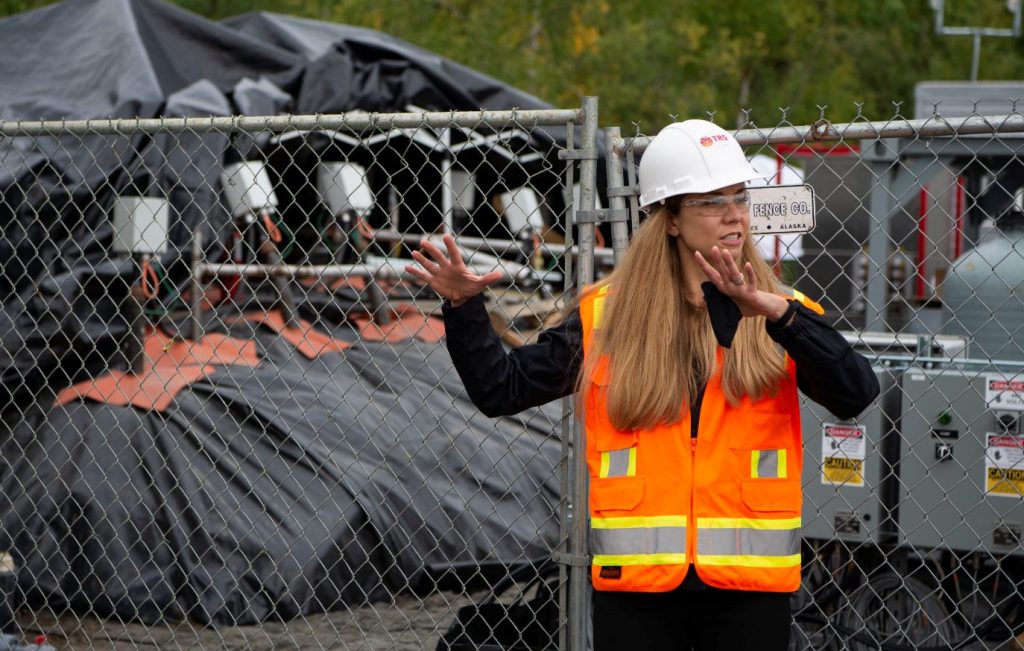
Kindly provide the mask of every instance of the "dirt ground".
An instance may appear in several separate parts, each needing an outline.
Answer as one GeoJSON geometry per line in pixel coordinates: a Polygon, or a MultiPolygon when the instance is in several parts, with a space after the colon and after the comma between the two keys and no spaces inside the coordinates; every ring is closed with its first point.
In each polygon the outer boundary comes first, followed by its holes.
{"type": "Polygon", "coordinates": [[[99,649],[104,650],[153,649],[253,649],[257,650],[284,649],[433,649],[453,620],[458,609],[474,601],[475,595],[441,592],[422,597],[399,596],[392,602],[382,602],[355,609],[310,616],[285,623],[269,622],[257,626],[206,628],[186,621],[159,627],[121,623],[67,613],[60,615],[48,612],[18,612],[25,641],[31,642],[39,633],[47,636],[47,643],[59,649],[99,649]]]}

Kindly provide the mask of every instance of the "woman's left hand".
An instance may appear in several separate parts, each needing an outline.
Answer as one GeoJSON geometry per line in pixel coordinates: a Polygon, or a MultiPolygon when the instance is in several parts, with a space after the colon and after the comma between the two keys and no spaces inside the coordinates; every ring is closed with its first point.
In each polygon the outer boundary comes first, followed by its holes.
{"type": "Polygon", "coordinates": [[[742,272],[730,254],[713,245],[707,260],[699,251],[694,253],[697,262],[708,278],[720,292],[730,297],[735,302],[743,316],[764,316],[773,321],[781,317],[788,307],[788,301],[780,295],[758,290],[753,268],[750,262],[745,263],[742,272]]]}

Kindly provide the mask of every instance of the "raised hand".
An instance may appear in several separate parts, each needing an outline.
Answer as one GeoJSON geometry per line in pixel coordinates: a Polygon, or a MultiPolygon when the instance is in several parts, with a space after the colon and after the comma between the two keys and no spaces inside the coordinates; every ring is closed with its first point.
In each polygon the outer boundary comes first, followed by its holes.
{"type": "Polygon", "coordinates": [[[709,253],[710,262],[698,251],[694,252],[695,259],[708,278],[719,291],[733,299],[743,316],[753,316],[760,315],[776,321],[787,309],[787,300],[776,294],[758,290],[753,268],[750,262],[745,263],[742,272],[731,255],[714,245],[709,253]]]}
{"type": "Polygon", "coordinates": [[[405,270],[429,285],[441,296],[447,299],[456,307],[481,292],[489,285],[502,278],[504,274],[498,270],[482,275],[473,274],[463,261],[462,256],[453,236],[445,234],[442,239],[447,250],[447,255],[427,239],[421,240],[421,249],[429,255],[429,259],[419,251],[413,251],[412,256],[419,265],[407,265],[405,270]]]}

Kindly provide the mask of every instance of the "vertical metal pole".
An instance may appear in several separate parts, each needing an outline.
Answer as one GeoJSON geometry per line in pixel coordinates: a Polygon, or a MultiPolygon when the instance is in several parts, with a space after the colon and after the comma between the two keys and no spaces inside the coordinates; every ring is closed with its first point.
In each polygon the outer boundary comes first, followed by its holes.
{"type": "Polygon", "coordinates": [[[640,225],[639,216],[639,189],[634,156],[633,138],[621,142],[625,152],[626,170],[626,177],[630,186],[636,190],[636,194],[631,196],[628,200],[630,212],[630,221],[631,233],[635,235],[640,225]]]}
{"type": "MultiPolygon", "coordinates": [[[[588,477],[586,463],[585,427],[578,427],[579,434],[573,445],[574,483],[572,529],[570,533],[570,555],[576,559],[587,556],[588,477]]],[[[596,208],[597,146],[598,97],[584,97],[582,104],[584,119],[581,149],[595,153],[582,159],[580,170],[580,204],[576,210],[592,211],[596,208]]],[[[575,651],[584,651],[586,643],[586,633],[589,622],[589,568],[578,563],[571,566],[569,601],[569,648],[575,651]]],[[[594,270],[593,256],[595,242],[594,223],[579,224],[579,251],[578,270],[579,286],[584,286],[593,282],[594,270]]]]}
{"type": "Polygon", "coordinates": [[[454,233],[454,220],[453,216],[454,208],[452,169],[453,164],[450,157],[451,145],[451,140],[450,129],[441,129],[441,142],[445,149],[445,155],[441,163],[442,185],[442,215],[443,223],[442,232],[447,233],[454,233]]]}
{"type": "MultiPolygon", "coordinates": [[[[561,489],[559,507],[559,552],[568,554],[570,517],[569,504],[572,494],[570,468],[571,441],[575,440],[575,432],[578,428],[576,420],[573,416],[573,399],[571,395],[562,399],[562,428],[561,451],[559,468],[561,489]]],[[[564,218],[565,248],[563,253],[564,295],[563,300],[571,300],[575,295],[575,284],[573,276],[572,251],[573,243],[573,212],[575,208],[572,189],[574,185],[574,162],[570,160],[566,163],[565,210],[564,218]]],[[[568,622],[567,614],[568,572],[565,564],[559,564],[559,632],[558,647],[561,651],[567,648],[568,622]]],[[[574,148],[574,125],[570,122],[567,126],[566,148],[571,152],[574,148]]]]}
{"type": "Polygon", "coordinates": [[[973,46],[970,81],[977,81],[979,72],[980,62],[981,34],[979,30],[973,33],[973,46]]]}
{"type": "Polygon", "coordinates": [[[144,276],[146,267],[148,263],[148,255],[139,256],[132,254],[131,259],[134,267],[140,271],[138,284],[130,281],[127,302],[125,306],[126,318],[129,327],[125,344],[125,354],[128,370],[132,374],[137,375],[143,373],[145,369],[145,319],[143,303],[142,284],[148,280],[144,276]]]}
{"type": "Polygon", "coordinates": [[[190,337],[192,341],[197,342],[204,336],[201,320],[201,303],[204,284],[199,274],[200,265],[203,261],[203,235],[202,231],[204,223],[197,223],[193,232],[191,258],[190,308],[189,313],[190,337]]]}
{"type": "MultiPolygon", "coordinates": [[[[621,139],[619,127],[610,127],[605,129],[607,187],[611,188],[624,186],[622,160],[615,145],[621,139]]],[[[618,265],[628,246],[629,240],[628,227],[626,221],[612,221],[611,229],[614,263],[618,265]]],[[[622,195],[608,197],[611,210],[626,209],[626,200],[622,195]]]]}
{"type": "MultiPolygon", "coordinates": [[[[864,326],[865,331],[882,331],[886,329],[885,317],[887,300],[889,233],[889,213],[892,205],[890,183],[892,162],[885,160],[875,160],[869,164],[874,178],[869,200],[870,220],[871,229],[869,239],[869,263],[864,326]]],[[[877,148],[885,148],[884,141],[878,140],[870,146],[877,148]]]]}

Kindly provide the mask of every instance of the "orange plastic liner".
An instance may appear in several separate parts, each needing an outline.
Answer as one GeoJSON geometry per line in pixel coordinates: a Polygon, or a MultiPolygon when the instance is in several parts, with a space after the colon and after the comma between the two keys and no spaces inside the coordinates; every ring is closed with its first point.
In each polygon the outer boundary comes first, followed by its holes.
{"type": "Polygon", "coordinates": [[[375,341],[399,342],[414,338],[430,343],[439,342],[445,335],[444,323],[442,319],[424,314],[412,306],[401,306],[396,312],[395,317],[390,323],[381,325],[375,324],[368,316],[358,315],[351,320],[359,326],[360,337],[368,341],[375,341]]]}
{"type": "Polygon", "coordinates": [[[141,409],[163,411],[168,407],[176,395],[187,386],[213,372],[214,366],[185,366],[176,368],[167,366],[151,367],[141,374],[135,375],[119,370],[115,370],[100,378],[85,381],[63,390],[57,396],[56,405],[63,405],[79,398],[87,398],[98,402],[121,406],[132,405],[141,409]]]}
{"type": "Polygon", "coordinates": [[[309,359],[315,359],[322,355],[346,350],[351,344],[342,340],[335,339],[318,331],[308,322],[300,319],[300,327],[286,327],[283,315],[278,311],[245,315],[244,320],[265,325],[276,332],[284,339],[290,343],[304,356],[309,359]]]}
{"type": "Polygon", "coordinates": [[[178,393],[187,386],[213,372],[216,365],[256,366],[259,362],[254,342],[241,340],[215,333],[207,335],[197,344],[190,341],[171,338],[159,330],[147,329],[144,345],[145,350],[144,371],[137,375],[116,369],[98,378],[84,381],[62,390],[57,397],[54,405],[63,405],[80,398],[121,406],[132,405],[141,409],[164,411],[178,393]]]}

